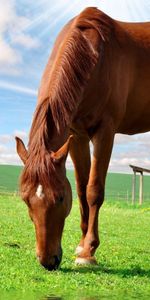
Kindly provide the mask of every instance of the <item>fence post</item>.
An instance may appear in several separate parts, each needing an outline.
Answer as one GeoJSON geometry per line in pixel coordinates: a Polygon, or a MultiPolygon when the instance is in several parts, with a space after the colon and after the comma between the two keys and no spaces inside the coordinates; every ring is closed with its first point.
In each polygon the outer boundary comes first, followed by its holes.
{"type": "Polygon", "coordinates": [[[143,201],[143,172],[141,172],[140,175],[140,182],[139,195],[139,204],[142,205],[143,201]]]}
{"type": "Polygon", "coordinates": [[[136,192],[136,172],[135,170],[133,176],[132,189],[132,204],[135,204],[136,192]]]}
{"type": "Polygon", "coordinates": [[[129,193],[127,189],[127,204],[129,201],[129,193]]]}

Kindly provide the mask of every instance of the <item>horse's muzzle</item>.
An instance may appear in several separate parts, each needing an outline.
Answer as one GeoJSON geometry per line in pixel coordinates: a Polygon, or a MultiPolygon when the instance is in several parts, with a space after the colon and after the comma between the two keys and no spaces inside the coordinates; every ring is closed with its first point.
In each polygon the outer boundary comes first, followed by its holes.
{"type": "Polygon", "coordinates": [[[57,270],[61,262],[62,256],[62,249],[60,249],[59,254],[60,255],[53,255],[55,256],[50,257],[48,261],[44,259],[40,256],[38,256],[38,259],[40,263],[43,267],[49,271],[57,270]]]}

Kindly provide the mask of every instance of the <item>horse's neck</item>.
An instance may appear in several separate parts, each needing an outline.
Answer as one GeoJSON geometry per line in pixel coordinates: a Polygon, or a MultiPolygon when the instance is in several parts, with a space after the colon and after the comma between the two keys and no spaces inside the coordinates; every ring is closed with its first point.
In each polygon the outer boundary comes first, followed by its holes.
{"type": "Polygon", "coordinates": [[[55,130],[54,130],[52,135],[49,136],[48,143],[48,148],[52,151],[56,151],[64,144],[67,139],[69,134],[68,129],[66,129],[62,130],[59,134],[58,132],[55,127],[55,130]]]}

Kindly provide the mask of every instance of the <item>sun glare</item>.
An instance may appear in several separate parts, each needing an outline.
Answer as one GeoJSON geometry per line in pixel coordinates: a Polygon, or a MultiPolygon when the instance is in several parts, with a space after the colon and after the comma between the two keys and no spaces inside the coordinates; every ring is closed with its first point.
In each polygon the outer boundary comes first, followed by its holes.
{"type": "Polygon", "coordinates": [[[66,0],[60,0],[54,5],[52,1],[46,0],[40,0],[33,4],[33,8],[36,8],[37,14],[31,21],[27,26],[26,30],[31,30],[38,26],[41,26],[39,36],[45,35],[49,31],[57,26],[59,22],[63,23],[63,19],[67,20],[77,14],[83,9],[88,6],[95,6],[101,9],[113,17],[120,20],[129,21],[143,21],[149,18],[150,12],[150,1],[132,0],[133,1],[127,0],[121,0],[123,1],[117,0],[112,1],[104,0],[106,1],[100,0],[102,1],[96,0],[97,1],[87,0],[78,0],[74,1],[66,0]],[[46,24],[47,26],[43,25],[46,24]]]}

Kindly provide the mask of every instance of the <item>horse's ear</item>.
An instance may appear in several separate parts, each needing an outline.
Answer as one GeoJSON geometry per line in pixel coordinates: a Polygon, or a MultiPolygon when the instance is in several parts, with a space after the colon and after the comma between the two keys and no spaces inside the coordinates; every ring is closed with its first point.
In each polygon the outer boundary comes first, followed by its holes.
{"type": "Polygon", "coordinates": [[[66,160],[68,154],[71,141],[73,137],[73,135],[70,135],[65,144],[56,152],[51,152],[51,157],[54,163],[57,162],[55,163],[59,163],[66,160]]]}
{"type": "Polygon", "coordinates": [[[16,149],[19,156],[25,165],[28,155],[27,149],[26,149],[24,144],[22,140],[20,138],[16,137],[15,136],[16,144],[16,149]]]}

